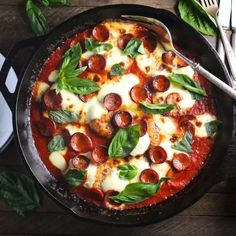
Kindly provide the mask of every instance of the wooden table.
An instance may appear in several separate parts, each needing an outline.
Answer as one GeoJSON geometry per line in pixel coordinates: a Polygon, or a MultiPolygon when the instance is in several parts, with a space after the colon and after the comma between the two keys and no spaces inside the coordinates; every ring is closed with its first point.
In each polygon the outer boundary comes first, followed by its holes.
{"type": "MultiPolygon", "coordinates": [[[[74,235],[127,235],[131,236],[144,235],[179,235],[208,235],[228,235],[236,235],[236,179],[232,179],[220,183],[211,189],[204,197],[191,207],[171,218],[162,222],[151,225],[139,227],[124,227],[101,224],[87,221],[75,217],[52,201],[44,192],[40,190],[42,197],[42,207],[36,211],[28,214],[24,217],[20,217],[14,212],[2,203],[0,203],[0,234],[20,235],[24,235],[28,234],[33,235],[41,235],[52,234],[59,235],[63,234],[74,235]]],[[[26,17],[25,10],[25,0],[0,0],[0,52],[6,54],[12,45],[18,41],[33,36],[26,17]]],[[[164,8],[174,11],[177,0],[134,0],[71,0],[70,7],[60,7],[49,9],[43,9],[50,22],[51,29],[52,28],[70,17],[88,9],[98,6],[103,5],[119,3],[132,3],[148,5],[158,8],[164,8]]],[[[0,164],[0,169],[10,169],[25,172],[27,171],[22,160],[16,153],[13,141],[1,155],[0,164]]],[[[208,38],[213,46],[215,46],[216,38],[208,38]]],[[[17,72],[21,69],[16,61],[15,68],[17,72]]]]}

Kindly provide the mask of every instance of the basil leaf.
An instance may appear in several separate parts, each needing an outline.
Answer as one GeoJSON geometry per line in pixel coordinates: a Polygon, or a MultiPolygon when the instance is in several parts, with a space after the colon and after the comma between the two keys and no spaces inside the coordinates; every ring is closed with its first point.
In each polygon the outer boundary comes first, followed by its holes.
{"type": "Polygon", "coordinates": [[[101,88],[96,84],[97,83],[89,80],[90,79],[84,78],[79,78],[75,77],[75,78],[68,79],[64,81],[60,88],[63,89],[65,89],[76,94],[82,94],[82,95],[91,93],[99,90],[101,88]]]}
{"type": "Polygon", "coordinates": [[[135,147],[137,145],[139,138],[139,133],[140,127],[139,125],[135,125],[127,128],[121,129],[119,129],[119,130],[113,138],[109,146],[108,151],[108,155],[111,157],[125,157],[129,155],[135,147]]]}
{"type": "Polygon", "coordinates": [[[205,128],[208,136],[211,136],[218,132],[220,126],[222,122],[218,120],[215,120],[205,123],[205,128]]]}
{"type": "Polygon", "coordinates": [[[200,32],[206,35],[216,35],[217,33],[217,28],[213,19],[196,0],[187,0],[189,1],[183,0],[179,0],[179,2],[178,7],[181,19],[183,20],[190,25],[195,29],[200,32]]]}
{"type": "Polygon", "coordinates": [[[83,181],[86,177],[87,175],[87,171],[85,170],[70,169],[64,176],[66,181],[67,182],[69,186],[74,187],[78,187],[83,181]]]}
{"type": "Polygon", "coordinates": [[[117,195],[109,197],[112,199],[112,200],[118,203],[129,203],[127,204],[133,203],[137,203],[141,202],[150,197],[156,193],[158,193],[160,190],[161,183],[162,183],[171,179],[169,178],[161,178],[158,183],[154,184],[148,183],[134,183],[128,184],[122,192],[117,195]]]}
{"type": "Polygon", "coordinates": [[[111,76],[117,76],[115,75],[122,76],[124,74],[125,70],[119,62],[118,64],[114,64],[111,68],[111,70],[109,74],[111,76]]]}
{"type": "Polygon", "coordinates": [[[57,135],[53,137],[48,144],[48,151],[50,152],[57,151],[61,151],[65,149],[65,141],[63,137],[64,136],[58,135],[57,135]]]}
{"type": "Polygon", "coordinates": [[[26,5],[26,12],[28,16],[29,22],[30,20],[31,27],[36,36],[38,36],[46,34],[49,32],[49,27],[47,21],[45,17],[41,11],[32,1],[33,0],[27,0],[26,5]]]}
{"type": "Polygon", "coordinates": [[[196,93],[190,92],[192,99],[197,100],[201,100],[205,97],[204,96],[196,93]]]}
{"type": "Polygon", "coordinates": [[[173,82],[187,89],[189,92],[198,94],[203,96],[207,96],[206,91],[196,82],[186,75],[182,74],[173,74],[168,77],[168,78],[173,82]]]}
{"type": "Polygon", "coordinates": [[[176,150],[188,153],[191,153],[192,151],[192,139],[193,137],[191,132],[187,131],[184,135],[183,139],[177,143],[171,146],[171,148],[176,150]]]}
{"type": "Polygon", "coordinates": [[[69,0],[41,0],[41,3],[46,6],[48,7],[49,6],[55,6],[64,5],[68,5],[69,4],[69,0]]]}
{"type": "Polygon", "coordinates": [[[123,52],[124,52],[124,54],[133,58],[134,58],[139,54],[144,54],[145,52],[142,41],[140,39],[136,38],[132,38],[128,43],[123,52]]]}
{"type": "Polygon", "coordinates": [[[121,179],[130,180],[132,179],[137,175],[138,169],[135,165],[125,164],[118,166],[119,171],[120,169],[119,178],[121,179]]]}
{"type": "Polygon", "coordinates": [[[76,121],[80,118],[79,117],[74,111],[66,110],[62,110],[58,111],[56,110],[52,110],[54,111],[49,111],[49,118],[57,123],[62,124],[64,124],[76,121]]]}
{"type": "Polygon", "coordinates": [[[171,104],[152,104],[142,103],[141,102],[140,107],[145,113],[151,114],[149,113],[154,114],[161,114],[166,113],[170,111],[175,108],[175,105],[171,104]]]}
{"type": "Polygon", "coordinates": [[[112,45],[111,44],[99,42],[98,40],[90,38],[86,38],[88,39],[85,39],[85,49],[89,51],[91,51],[96,53],[104,51],[110,51],[108,50],[112,49],[112,45]]]}
{"type": "Polygon", "coordinates": [[[24,174],[10,171],[1,171],[0,174],[0,199],[4,202],[9,206],[15,210],[18,214],[23,216],[26,211],[30,211],[40,206],[40,201],[38,193],[33,180],[28,176],[24,174]]]}

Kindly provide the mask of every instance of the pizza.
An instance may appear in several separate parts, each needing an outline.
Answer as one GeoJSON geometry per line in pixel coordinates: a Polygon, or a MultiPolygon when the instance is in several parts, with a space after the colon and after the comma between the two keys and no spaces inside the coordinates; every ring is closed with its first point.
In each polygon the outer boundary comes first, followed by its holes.
{"type": "Polygon", "coordinates": [[[217,118],[211,87],[207,80],[195,71],[171,51],[165,51],[155,34],[137,23],[119,20],[108,20],[77,34],[68,39],[50,55],[43,67],[34,86],[31,102],[31,127],[35,145],[39,155],[49,172],[68,187],[71,192],[83,200],[101,207],[117,210],[139,208],[156,204],[169,198],[187,186],[199,173],[211,151],[220,122],[217,118]]]}

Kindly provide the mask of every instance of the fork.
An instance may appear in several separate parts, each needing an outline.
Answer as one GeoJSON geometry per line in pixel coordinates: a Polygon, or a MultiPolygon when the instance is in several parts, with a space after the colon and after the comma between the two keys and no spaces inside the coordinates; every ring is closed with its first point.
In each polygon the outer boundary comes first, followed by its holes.
{"type": "Polygon", "coordinates": [[[218,27],[220,34],[224,47],[225,51],[228,61],[231,71],[232,77],[235,81],[236,79],[236,58],[235,56],[232,48],[222,27],[219,19],[218,16],[219,9],[216,0],[200,0],[201,5],[204,7],[208,14],[214,18],[218,27]]]}

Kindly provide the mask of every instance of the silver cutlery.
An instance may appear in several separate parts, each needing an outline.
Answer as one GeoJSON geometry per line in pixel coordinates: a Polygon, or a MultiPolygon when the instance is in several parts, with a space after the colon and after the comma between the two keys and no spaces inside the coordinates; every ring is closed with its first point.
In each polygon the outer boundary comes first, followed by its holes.
{"type": "Polygon", "coordinates": [[[122,15],[123,18],[133,21],[135,21],[152,31],[156,33],[159,37],[160,42],[165,50],[168,51],[172,51],[178,56],[182,59],[195,70],[197,71],[223,91],[236,100],[236,91],[231,87],[225,83],[205,69],[198,63],[194,62],[186,57],[174,48],[171,35],[167,27],[161,22],[153,18],[146,17],[142,16],[130,15],[122,15]]]}

